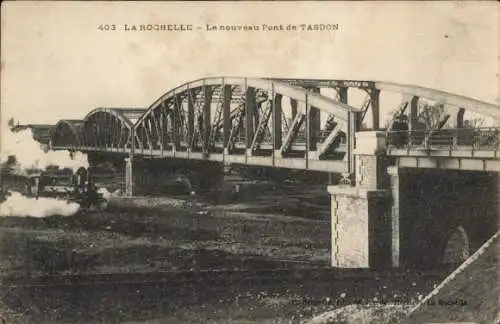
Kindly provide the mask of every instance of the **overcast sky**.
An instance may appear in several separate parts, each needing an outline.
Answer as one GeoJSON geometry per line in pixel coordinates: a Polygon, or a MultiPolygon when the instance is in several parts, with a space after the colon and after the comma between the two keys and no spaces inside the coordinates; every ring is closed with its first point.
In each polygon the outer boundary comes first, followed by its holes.
{"type": "Polygon", "coordinates": [[[2,85],[1,107],[3,120],[11,117],[29,123],[54,123],[63,118],[80,119],[94,107],[148,107],[163,93],[183,82],[207,76],[256,76],[379,80],[413,84],[440,89],[499,104],[499,6],[495,3],[472,3],[454,2],[425,4],[421,3],[324,3],[314,2],[292,3],[99,3],[93,2],[53,3],[3,2],[1,27],[2,85]],[[270,24],[339,24],[337,32],[206,32],[206,25],[249,24],[255,25],[270,24]],[[123,30],[124,24],[192,24],[196,30],[185,32],[132,32],[123,30]],[[118,30],[105,32],[98,29],[99,24],[115,24],[118,30]]]}

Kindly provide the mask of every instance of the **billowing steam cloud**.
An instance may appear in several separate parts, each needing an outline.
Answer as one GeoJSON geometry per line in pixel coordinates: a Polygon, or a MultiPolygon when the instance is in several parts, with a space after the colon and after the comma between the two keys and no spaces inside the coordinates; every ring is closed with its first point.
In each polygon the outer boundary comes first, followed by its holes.
{"type": "Polygon", "coordinates": [[[0,204],[0,216],[37,217],[45,217],[53,215],[70,216],[78,212],[80,205],[76,203],[69,203],[62,200],[51,198],[45,198],[41,197],[37,199],[26,197],[17,192],[11,192],[5,201],[0,204]]]}
{"type": "Polygon", "coordinates": [[[27,170],[32,169],[44,170],[49,166],[57,166],[60,168],[69,168],[75,171],[80,167],[89,167],[87,155],[76,151],[71,157],[69,151],[45,151],[40,144],[34,140],[32,130],[28,128],[17,132],[10,131],[9,127],[2,127],[0,149],[0,162],[3,166],[7,162],[10,156],[15,156],[16,165],[11,166],[14,172],[23,173],[27,170]]]}
{"type": "MultiPolygon", "coordinates": [[[[67,168],[72,169],[74,173],[78,168],[83,167],[88,168],[89,164],[86,154],[78,152],[71,155],[69,151],[49,151],[44,149],[42,145],[35,140],[31,129],[27,128],[19,131],[11,131],[9,127],[2,127],[0,149],[0,173],[2,168],[7,166],[10,172],[18,175],[25,176],[31,170],[43,171],[50,166],[56,166],[62,169],[67,168]],[[13,161],[11,157],[15,157],[13,161]]],[[[24,196],[20,193],[12,190],[7,190],[8,193],[0,204],[0,217],[14,216],[21,217],[45,217],[54,215],[69,216],[76,214],[80,209],[80,204],[60,199],[40,197],[38,199],[24,196]]],[[[108,202],[114,194],[110,193],[106,189],[102,188],[98,190],[103,196],[105,202],[99,206],[102,209],[107,208],[108,202]]],[[[0,196],[7,192],[2,193],[0,189],[0,196]]],[[[0,175],[0,182],[2,178],[0,175]]]]}
{"type": "MultiPolygon", "coordinates": [[[[0,129],[1,133],[0,152],[0,173],[4,167],[8,167],[10,172],[19,175],[26,175],[28,170],[37,170],[41,171],[46,169],[50,166],[56,166],[62,169],[69,168],[74,171],[80,167],[88,167],[88,160],[86,155],[81,153],[75,153],[71,156],[68,151],[47,151],[35,140],[31,129],[27,128],[16,132],[11,130],[9,126],[2,124],[0,129]]],[[[44,217],[54,215],[71,216],[78,212],[80,205],[76,203],[70,203],[63,200],[52,198],[45,198],[41,197],[37,199],[24,196],[18,192],[9,190],[5,198],[0,204],[0,216],[37,217],[44,217]]],[[[6,193],[0,192],[0,196],[6,193]]]]}
{"type": "MultiPolygon", "coordinates": [[[[11,216],[24,217],[35,217],[39,218],[56,215],[65,216],[71,216],[77,213],[80,208],[79,204],[59,199],[40,197],[38,199],[24,196],[17,192],[11,191],[4,202],[0,203],[0,217],[7,217],[11,216]]],[[[118,195],[118,193],[111,193],[104,188],[101,188],[97,191],[102,194],[105,201],[98,207],[102,210],[107,209],[109,200],[114,196],[118,195]]]]}

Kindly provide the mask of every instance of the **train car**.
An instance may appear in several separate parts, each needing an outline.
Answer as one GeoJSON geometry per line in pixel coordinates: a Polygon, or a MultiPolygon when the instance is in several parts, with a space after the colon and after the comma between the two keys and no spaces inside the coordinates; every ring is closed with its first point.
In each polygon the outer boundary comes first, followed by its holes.
{"type": "Polygon", "coordinates": [[[31,175],[27,177],[25,195],[31,197],[37,198],[42,197],[64,199],[70,202],[77,202],[81,207],[83,211],[91,208],[98,209],[106,202],[102,194],[99,193],[97,188],[94,183],[90,171],[82,167],[75,172],[65,170],[61,170],[54,171],[50,170],[40,173],[31,175]]]}

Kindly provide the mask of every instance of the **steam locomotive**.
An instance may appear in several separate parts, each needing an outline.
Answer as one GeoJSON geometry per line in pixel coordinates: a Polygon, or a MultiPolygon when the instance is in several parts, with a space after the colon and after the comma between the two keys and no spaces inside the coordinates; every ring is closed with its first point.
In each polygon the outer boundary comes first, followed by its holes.
{"type": "Polygon", "coordinates": [[[106,201],[101,193],[99,193],[89,169],[81,167],[74,173],[65,171],[53,172],[47,171],[30,175],[26,182],[25,195],[31,197],[38,199],[40,197],[47,197],[65,199],[69,202],[74,202],[79,204],[84,211],[90,208],[95,208],[99,209],[106,201]]]}

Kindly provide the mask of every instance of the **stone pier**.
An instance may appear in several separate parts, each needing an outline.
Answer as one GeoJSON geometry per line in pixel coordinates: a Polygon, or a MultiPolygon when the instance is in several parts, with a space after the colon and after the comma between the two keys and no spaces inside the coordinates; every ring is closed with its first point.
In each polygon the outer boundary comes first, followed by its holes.
{"type": "Polygon", "coordinates": [[[395,244],[393,227],[395,223],[391,218],[391,192],[388,188],[390,180],[386,171],[391,161],[385,155],[385,134],[381,132],[361,132],[356,134],[355,164],[356,170],[355,186],[345,185],[328,186],[328,190],[331,196],[332,256],[332,266],[344,268],[382,268],[392,266],[394,257],[398,252],[395,244]]]}
{"type": "Polygon", "coordinates": [[[143,159],[132,156],[128,156],[130,157],[125,158],[125,192],[127,196],[133,196],[140,195],[144,193],[144,188],[147,184],[147,178],[146,180],[147,173],[143,159]]]}

